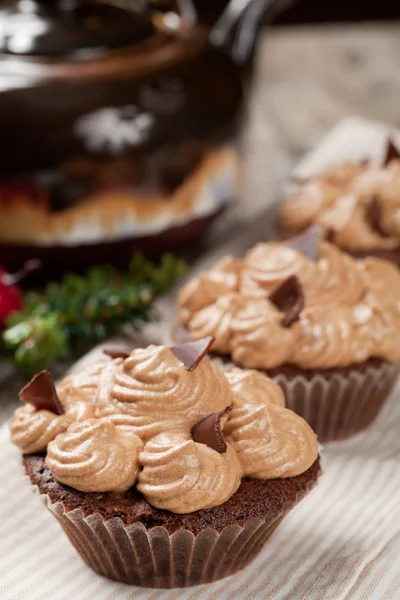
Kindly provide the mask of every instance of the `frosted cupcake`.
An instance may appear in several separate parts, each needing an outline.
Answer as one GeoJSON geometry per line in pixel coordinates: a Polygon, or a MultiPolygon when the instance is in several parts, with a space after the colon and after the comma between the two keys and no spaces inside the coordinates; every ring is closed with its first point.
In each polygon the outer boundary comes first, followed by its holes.
{"type": "Polygon", "coordinates": [[[400,266],[400,156],[394,145],[389,140],[385,158],[382,164],[366,161],[341,163],[311,178],[300,185],[294,194],[283,203],[279,212],[278,234],[282,239],[303,231],[313,225],[320,225],[328,232],[330,240],[339,247],[357,257],[373,256],[390,260],[400,266]]]}
{"type": "Polygon", "coordinates": [[[22,451],[26,473],[86,563],[100,574],[118,581],[148,587],[182,587],[214,581],[234,573],[249,563],[287,513],[315,484],[320,470],[316,437],[306,422],[284,406],[284,398],[279,386],[259,372],[234,369],[225,374],[204,356],[213,339],[173,347],[153,346],[99,362],[68,378],[56,388],[47,372],[40,373],[20,393],[25,405],[17,409],[10,423],[11,439],[22,451]]]}
{"type": "Polygon", "coordinates": [[[374,420],[396,380],[400,355],[398,340],[400,332],[400,273],[390,262],[372,258],[358,261],[321,239],[321,229],[316,228],[286,243],[260,243],[250,250],[242,261],[229,257],[191,281],[181,291],[179,297],[179,320],[191,340],[210,335],[217,337],[212,351],[222,356],[224,363],[263,371],[279,383],[285,394],[288,407],[306,419],[322,441],[344,438],[365,428],[374,420]]]}

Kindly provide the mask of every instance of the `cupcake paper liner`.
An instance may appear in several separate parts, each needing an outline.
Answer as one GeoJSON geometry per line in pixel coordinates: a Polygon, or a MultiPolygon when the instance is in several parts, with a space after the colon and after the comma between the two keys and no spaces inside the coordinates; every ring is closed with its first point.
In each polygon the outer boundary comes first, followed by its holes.
{"type": "MultiPolygon", "coordinates": [[[[250,518],[241,525],[235,524],[224,527],[221,531],[210,528],[204,529],[196,535],[184,528],[170,534],[162,525],[148,529],[141,522],[125,526],[120,516],[106,520],[97,512],[85,517],[80,508],[67,512],[61,502],[53,503],[48,495],[41,494],[42,500],[57,519],[71,542],[84,561],[95,571],[101,575],[119,582],[145,587],[160,588],[171,588],[186,587],[212,582],[231,575],[244,568],[259,552],[264,544],[291,508],[299,502],[314,486],[317,482],[310,482],[307,489],[297,495],[295,502],[287,502],[281,512],[271,512],[262,518],[250,518]]],[[[35,491],[39,493],[38,487],[34,486],[35,491]]]]}
{"type": "Polygon", "coordinates": [[[320,442],[327,442],[347,438],[365,429],[374,421],[388,396],[394,387],[399,371],[399,364],[384,362],[378,367],[368,367],[363,371],[355,370],[346,375],[335,373],[328,378],[317,374],[310,380],[299,374],[292,379],[287,378],[284,374],[279,374],[272,378],[281,386],[286,398],[286,406],[304,418],[310,425],[317,435],[320,442]]]}

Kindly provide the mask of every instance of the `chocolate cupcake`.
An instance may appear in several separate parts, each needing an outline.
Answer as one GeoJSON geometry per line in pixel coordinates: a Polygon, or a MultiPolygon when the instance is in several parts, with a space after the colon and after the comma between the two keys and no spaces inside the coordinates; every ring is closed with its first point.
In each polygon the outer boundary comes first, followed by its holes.
{"type": "Polygon", "coordinates": [[[317,227],[286,243],[260,243],[250,250],[242,261],[228,257],[212,269],[189,282],[181,291],[179,297],[179,320],[184,333],[194,340],[211,334],[217,338],[212,351],[220,356],[223,364],[261,370],[274,379],[284,390],[288,407],[306,419],[322,441],[345,438],[365,428],[374,420],[396,380],[400,355],[398,340],[400,329],[400,274],[395,266],[384,260],[372,258],[357,261],[321,238],[322,230],[317,227]]]}
{"type": "Polygon", "coordinates": [[[85,562],[100,574],[120,582],[158,588],[183,587],[214,581],[232,574],[246,566],[257,553],[286,514],[315,484],[320,471],[316,437],[306,422],[284,406],[284,398],[279,386],[257,371],[234,370],[225,374],[205,356],[213,340],[209,338],[175,347],[152,346],[98,362],[67,378],[56,388],[47,372],[40,373],[21,391],[20,398],[27,404],[17,409],[10,423],[11,439],[22,451],[26,473],[85,562]]]}
{"type": "Polygon", "coordinates": [[[336,245],[358,258],[372,256],[389,260],[400,266],[400,221],[398,215],[400,211],[400,156],[393,143],[389,140],[385,158],[382,164],[367,161],[349,162],[338,164],[300,184],[295,193],[280,206],[277,228],[277,235],[282,239],[303,231],[313,225],[319,225],[329,232],[329,239],[336,245]]]}

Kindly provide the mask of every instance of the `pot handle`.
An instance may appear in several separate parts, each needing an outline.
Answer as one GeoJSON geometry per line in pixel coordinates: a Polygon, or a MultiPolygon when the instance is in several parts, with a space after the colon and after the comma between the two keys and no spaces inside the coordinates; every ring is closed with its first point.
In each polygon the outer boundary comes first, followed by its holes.
{"type": "MultiPolygon", "coordinates": [[[[250,56],[254,48],[260,26],[268,20],[270,21],[279,12],[286,8],[296,0],[228,0],[226,6],[211,28],[209,37],[210,43],[214,46],[228,49],[233,59],[239,63],[245,63],[250,56]]],[[[196,4],[202,0],[91,0],[108,4],[113,4],[125,9],[134,8],[140,11],[149,13],[161,29],[165,28],[169,31],[169,25],[165,22],[163,13],[170,11],[175,14],[187,32],[198,20],[196,4]],[[157,15],[162,15],[161,20],[157,19],[157,15]]],[[[172,29],[180,30],[178,23],[173,22],[172,29]]]]}
{"type": "Polygon", "coordinates": [[[213,27],[210,33],[210,41],[215,46],[230,48],[230,51],[234,60],[239,63],[244,63],[250,56],[254,48],[260,26],[268,20],[270,21],[277,13],[286,8],[292,3],[291,0],[230,0],[230,1],[213,27]]]}

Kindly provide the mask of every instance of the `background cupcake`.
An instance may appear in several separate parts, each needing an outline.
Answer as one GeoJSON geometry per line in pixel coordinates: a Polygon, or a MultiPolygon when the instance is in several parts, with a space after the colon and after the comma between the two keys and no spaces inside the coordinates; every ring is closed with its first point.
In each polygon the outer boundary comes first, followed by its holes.
{"type": "Polygon", "coordinates": [[[279,211],[277,232],[279,236],[285,238],[305,230],[310,226],[318,224],[328,231],[331,241],[356,257],[374,256],[390,260],[400,266],[400,156],[394,145],[389,140],[385,160],[380,164],[364,161],[356,163],[347,162],[339,164],[313,177],[300,185],[295,193],[283,203],[279,211]]]}
{"type": "Polygon", "coordinates": [[[230,361],[242,367],[262,370],[275,379],[284,390],[288,406],[306,419],[323,442],[346,437],[363,429],[373,421],[396,380],[400,350],[397,341],[400,330],[400,273],[390,262],[373,258],[357,261],[327,242],[320,242],[321,228],[315,228],[287,243],[260,243],[250,250],[242,261],[228,259],[190,282],[181,290],[179,298],[180,322],[193,340],[212,334],[217,340],[212,350],[222,356],[225,363],[230,361]]]}
{"type": "Polygon", "coordinates": [[[254,557],[285,515],[315,484],[320,470],[316,437],[305,421],[284,407],[284,397],[279,387],[259,372],[235,369],[226,375],[204,356],[212,341],[208,339],[171,348],[154,346],[100,362],[67,379],[56,389],[46,371],[39,374],[20,393],[25,405],[18,409],[10,423],[11,441],[21,448],[26,472],[84,560],[98,573],[121,582],[151,587],[181,587],[210,582],[232,574],[242,568],[254,557]]]}

